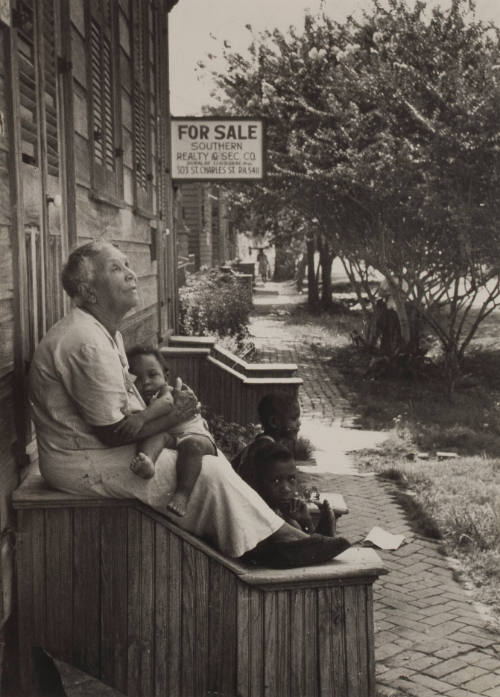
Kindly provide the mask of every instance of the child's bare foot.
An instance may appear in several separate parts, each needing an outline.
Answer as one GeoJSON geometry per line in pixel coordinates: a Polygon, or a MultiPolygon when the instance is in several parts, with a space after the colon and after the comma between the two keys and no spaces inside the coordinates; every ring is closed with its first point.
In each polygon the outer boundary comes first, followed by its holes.
{"type": "Polygon", "coordinates": [[[183,493],[179,492],[175,492],[167,504],[167,509],[171,512],[180,517],[182,517],[186,514],[188,501],[189,501],[189,496],[183,493]]]}
{"type": "Polygon", "coordinates": [[[141,452],[138,452],[132,460],[130,464],[130,469],[138,476],[144,479],[149,479],[153,477],[155,473],[155,466],[152,460],[148,456],[141,452]]]}

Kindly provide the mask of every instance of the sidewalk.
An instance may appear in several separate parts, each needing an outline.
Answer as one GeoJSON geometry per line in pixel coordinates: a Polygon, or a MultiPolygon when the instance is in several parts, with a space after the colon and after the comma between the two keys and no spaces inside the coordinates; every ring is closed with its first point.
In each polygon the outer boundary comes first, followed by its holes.
{"type": "Polygon", "coordinates": [[[303,419],[302,432],[321,448],[319,466],[307,470],[322,477],[323,490],[337,490],[343,494],[351,512],[339,520],[338,532],[352,540],[360,539],[376,524],[390,532],[407,536],[409,542],[393,552],[379,552],[390,572],[375,583],[375,632],[378,690],[377,697],[500,697],[500,636],[487,630],[487,619],[481,608],[473,602],[468,591],[454,579],[453,560],[442,555],[438,543],[414,532],[395,497],[395,486],[372,475],[358,472],[347,452],[377,444],[384,435],[352,429],[354,417],[339,374],[328,361],[328,353],[320,345],[321,335],[312,334],[309,327],[302,337],[288,330],[285,321],[288,311],[306,298],[297,294],[290,284],[269,283],[253,297],[255,307],[250,326],[260,356],[266,360],[298,363],[300,376],[304,381],[300,396],[303,419]]]}

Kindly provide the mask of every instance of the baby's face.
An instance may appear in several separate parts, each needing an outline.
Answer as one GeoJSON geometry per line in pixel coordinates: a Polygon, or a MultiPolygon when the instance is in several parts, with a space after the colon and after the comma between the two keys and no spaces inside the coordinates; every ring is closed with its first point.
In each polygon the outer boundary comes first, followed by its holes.
{"type": "Polygon", "coordinates": [[[136,355],[133,359],[131,367],[131,371],[137,378],[135,384],[145,402],[148,404],[153,396],[157,393],[160,388],[167,384],[167,381],[162,367],[155,356],[150,354],[144,355],[136,355]]]}

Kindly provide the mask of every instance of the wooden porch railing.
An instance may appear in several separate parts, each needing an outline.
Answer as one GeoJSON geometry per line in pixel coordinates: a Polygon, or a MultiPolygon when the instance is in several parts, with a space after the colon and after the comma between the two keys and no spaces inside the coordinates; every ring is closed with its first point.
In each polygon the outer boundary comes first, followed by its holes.
{"type": "Polygon", "coordinates": [[[374,550],[351,549],[332,562],[313,567],[282,571],[248,566],[230,560],[137,501],[100,499],[71,496],[47,489],[40,476],[30,476],[15,493],[12,501],[17,513],[17,576],[21,677],[24,689],[31,689],[31,646],[42,646],[56,658],[72,664],[131,697],[315,697],[327,695],[346,697],[375,697],[372,582],[385,570],[374,550]]]}
{"type": "Polygon", "coordinates": [[[244,425],[257,420],[257,404],[266,393],[278,390],[286,392],[292,397],[297,397],[302,380],[296,376],[297,364],[249,363],[220,347],[216,346],[214,339],[207,337],[193,337],[171,336],[169,340],[169,345],[161,349],[169,366],[171,378],[179,376],[194,389],[203,404],[212,411],[228,420],[244,425]]]}

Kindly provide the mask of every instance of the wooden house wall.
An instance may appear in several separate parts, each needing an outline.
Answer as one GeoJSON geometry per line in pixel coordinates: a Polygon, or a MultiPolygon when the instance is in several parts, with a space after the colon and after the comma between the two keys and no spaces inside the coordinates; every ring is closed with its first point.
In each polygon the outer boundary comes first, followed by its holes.
{"type": "Polygon", "coordinates": [[[167,11],[174,3],[127,0],[14,0],[3,4],[0,20],[0,553],[0,649],[3,645],[1,632],[11,609],[10,581],[13,555],[8,531],[11,492],[16,488],[27,451],[35,452],[28,414],[26,375],[30,357],[42,335],[68,310],[69,300],[63,296],[60,280],[62,264],[72,246],[101,237],[118,243],[139,275],[140,307],[127,319],[124,333],[127,343],[161,341],[173,329],[175,308],[175,247],[172,234],[170,181],[164,163],[168,161],[168,74],[167,11]],[[101,45],[101,57],[112,67],[109,76],[96,67],[96,38],[101,30],[98,18],[113,16],[101,45]],[[108,96],[96,107],[92,98],[100,90],[108,96]],[[111,118],[114,128],[111,139],[108,135],[111,118]],[[105,130],[99,143],[95,131],[105,130]],[[142,25],[142,41],[137,40],[142,25]]]}
{"type": "Polygon", "coordinates": [[[114,105],[116,123],[114,147],[114,154],[117,171],[117,195],[101,191],[93,175],[93,140],[97,120],[89,104],[91,99],[93,63],[88,57],[90,36],[88,7],[80,0],[70,0],[70,24],[73,73],[75,167],[76,175],[76,227],[78,244],[100,237],[113,240],[120,246],[138,275],[140,302],[135,312],[126,320],[124,332],[126,343],[130,344],[140,342],[155,343],[163,332],[159,324],[161,309],[159,305],[159,291],[161,262],[158,258],[159,244],[165,229],[160,224],[160,211],[165,216],[166,206],[158,189],[158,174],[160,165],[158,125],[160,121],[159,83],[157,72],[157,42],[165,39],[159,35],[158,15],[152,3],[148,3],[148,10],[141,19],[138,15],[145,5],[121,0],[117,5],[114,21],[116,53],[114,67],[119,83],[114,105]],[[135,91],[141,78],[137,74],[137,55],[142,49],[149,74],[148,83],[139,96],[135,91]],[[149,46],[139,46],[136,37],[139,19],[148,23],[149,46]],[[149,136],[151,142],[141,143],[142,138],[134,140],[134,132],[140,119],[141,125],[149,136]],[[139,196],[138,182],[142,176],[150,190],[150,196],[139,196]],[[147,97],[147,114],[138,114],[135,104],[147,97]],[[141,147],[145,147],[148,164],[146,173],[138,152],[141,147]]]}
{"type": "Polygon", "coordinates": [[[7,532],[10,522],[9,496],[18,483],[18,470],[14,455],[14,448],[16,440],[15,416],[16,400],[16,381],[14,375],[14,364],[16,352],[16,319],[19,310],[16,304],[14,272],[15,260],[16,220],[13,214],[12,199],[13,193],[12,189],[13,177],[11,141],[13,121],[9,118],[10,110],[10,88],[8,52],[9,34],[0,24],[0,450],[1,454],[0,473],[0,633],[11,611],[11,576],[13,552],[7,532]]]}
{"type": "Polygon", "coordinates": [[[213,202],[210,184],[200,184],[200,191],[201,219],[201,225],[199,245],[200,249],[200,265],[209,268],[213,266],[212,222],[212,214],[213,202]]]}
{"type": "Polygon", "coordinates": [[[227,198],[227,193],[216,184],[193,182],[180,185],[179,207],[178,215],[179,223],[177,227],[186,226],[189,232],[189,241],[188,252],[195,255],[195,265],[198,270],[202,266],[215,267],[223,264],[234,257],[234,245],[231,246],[229,210],[227,198]]]}
{"type": "Polygon", "coordinates": [[[201,190],[199,184],[195,183],[181,184],[181,194],[180,198],[181,212],[181,217],[188,230],[188,253],[194,255],[196,269],[200,269],[200,252],[199,241],[201,233],[201,202],[200,198],[201,190]]]}

